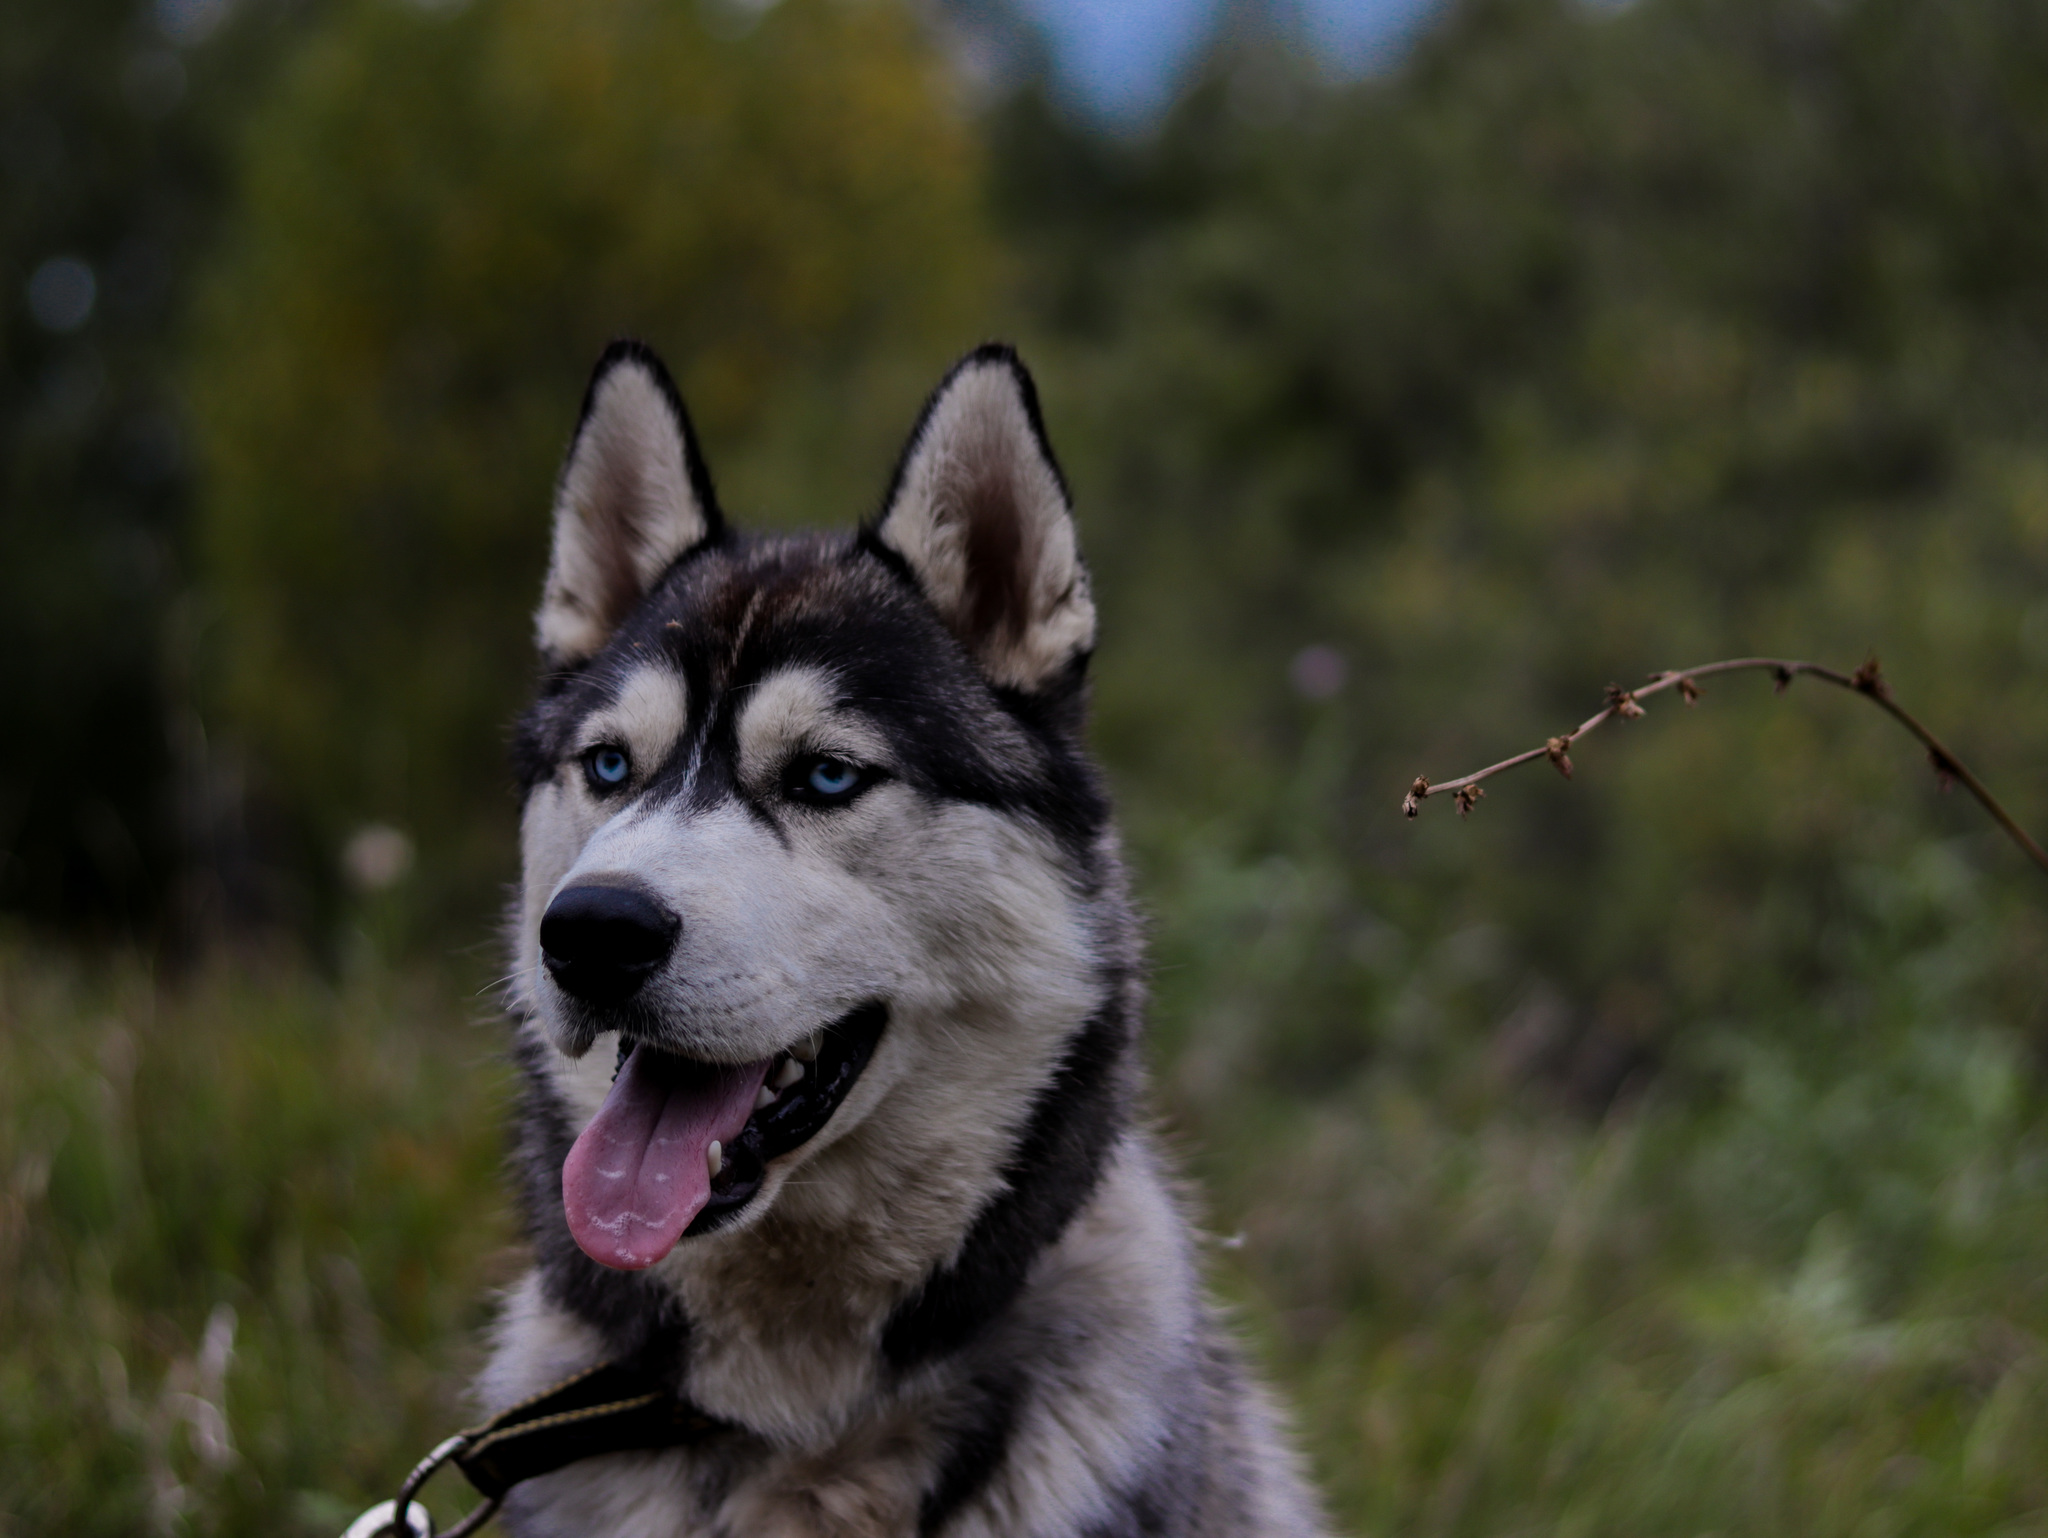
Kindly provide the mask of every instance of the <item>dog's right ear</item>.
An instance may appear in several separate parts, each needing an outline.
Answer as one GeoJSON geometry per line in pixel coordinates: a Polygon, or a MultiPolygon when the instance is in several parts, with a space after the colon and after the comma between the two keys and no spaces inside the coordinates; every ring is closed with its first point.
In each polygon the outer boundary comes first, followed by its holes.
{"type": "Polygon", "coordinates": [[[549,667],[571,667],[595,655],[664,571],[682,554],[721,537],[724,523],[687,414],[667,369],[653,351],[637,341],[620,341],[607,348],[593,372],[577,429],[556,488],[551,561],[536,621],[536,643],[549,667]]]}

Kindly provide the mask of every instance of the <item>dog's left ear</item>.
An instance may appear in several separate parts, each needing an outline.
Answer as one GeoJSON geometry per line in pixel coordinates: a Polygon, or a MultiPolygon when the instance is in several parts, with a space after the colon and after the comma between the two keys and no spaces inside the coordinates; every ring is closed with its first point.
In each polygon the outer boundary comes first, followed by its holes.
{"type": "Polygon", "coordinates": [[[570,667],[597,653],[665,570],[682,554],[723,534],[722,517],[679,392],[657,355],[642,343],[621,340],[607,348],[592,374],[578,426],[557,485],[551,562],[536,620],[536,639],[549,666],[570,667]]]}
{"type": "Polygon", "coordinates": [[[904,452],[874,538],[902,559],[941,616],[996,684],[1031,692],[1055,682],[1093,648],[1096,618],[1062,476],[1046,440],[1031,377],[1010,347],[992,344],[978,349],[956,365],[932,396],[904,452]]]}

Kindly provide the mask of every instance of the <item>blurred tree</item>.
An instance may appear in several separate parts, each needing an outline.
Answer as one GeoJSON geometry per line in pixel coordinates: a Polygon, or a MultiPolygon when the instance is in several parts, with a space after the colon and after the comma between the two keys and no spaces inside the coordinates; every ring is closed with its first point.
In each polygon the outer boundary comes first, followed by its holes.
{"type": "Polygon", "coordinates": [[[0,6],[0,151],[8,187],[0,215],[0,645],[7,658],[0,699],[0,907],[46,921],[137,932],[153,925],[195,832],[180,780],[194,735],[180,708],[173,602],[179,587],[192,468],[172,373],[186,279],[222,205],[221,147],[239,104],[299,23],[304,7],[254,4],[230,19],[221,5],[85,0],[54,7],[11,0],[0,6]]]}
{"type": "Polygon", "coordinates": [[[253,748],[266,793],[293,813],[318,888],[351,830],[369,821],[395,823],[421,845],[415,912],[475,925],[510,866],[512,805],[499,744],[529,676],[528,616],[543,569],[549,489],[588,366],[612,335],[640,334],[670,358],[739,520],[850,521],[877,492],[896,438],[941,363],[981,334],[994,265],[983,229],[978,149],[929,36],[900,5],[829,0],[683,5],[641,0],[489,0],[452,10],[365,0],[339,9],[257,116],[244,142],[240,215],[211,278],[192,378],[209,481],[203,518],[206,573],[218,614],[219,710],[253,748]]]}
{"type": "MultiPolygon", "coordinates": [[[[1028,97],[1009,109],[996,182],[1059,365],[1046,393],[1082,496],[1106,614],[1099,724],[1106,752],[1139,797],[1138,845],[1192,938],[1161,990],[1200,1020],[1253,1012],[1230,1031],[1298,1089],[1326,1081],[1331,1065],[1391,1049],[1456,1058],[1454,1018],[1490,1030],[1522,1000],[1550,999],[1511,1056],[1548,1064],[1597,1103],[1635,1066],[1675,1050],[1684,1024],[1859,987],[1849,941],[1863,865],[1898,866],[1929,838],[1964,837],[2002,891],[2001,963],[1985,996],[2018,1018],[2036,1006],[2039,882],[1965,806],[1938,806],[1932,776],[1887,725],[1832,697],[1780,702],[1734,683],[1586,750],[1575,785],[1531,775],[1498,784],[1467,826],[1437,809],[1411,829],[1393,811],[1411,775],[1463,773],[1585,716],[1609,678],[1763,649],[1856,662],[1868,647],[2037,829],[2048,819],[2038,768],[2048,744],[2048,466],[2037,405],[2048,385],[2048,267],[2032,257],[2048,226],[2048,28],[2034,5],[1656,0],[1614,11],[1557,0],[1477,0],[1452,8],[1398,74],[1330,89],[1269,42],[1228,49],[1153,140],[1113,142],[1036,130],[1028,97]],[[1283,857],[1306,884],[1251,880],[1226,908],[1255,930],[1268,903],[1297,930],[1287,974],[1233,985],[1190,851],[1220,838],[1238,860],[1283,857]],[[1423,943],[1467,933],[1470,1013],[1415,1013],[1415,974],[1375,937],[1389,917],[1423,943]]],[[[1845,1006],[1832,1050],[1861,1028],[1845,1006]]]]}

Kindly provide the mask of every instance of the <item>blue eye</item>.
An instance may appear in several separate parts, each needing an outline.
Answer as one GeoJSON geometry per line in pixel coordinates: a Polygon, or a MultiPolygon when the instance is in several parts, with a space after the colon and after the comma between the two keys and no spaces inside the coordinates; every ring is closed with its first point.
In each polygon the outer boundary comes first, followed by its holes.
{"type": "Polygon", "coordinates": [[[863,776],[859,767],[845,761],[826,756],[809,760],[802,784],[812,798],[825,802],[844,801],[862,784],[863,776]]]}
{"type": "Polygon", "coordinates": [[[630,759],[622,749],[609,746],[601,746],[590,751],[585,760],[587,774],[594,788],[600,790],[614,788],[622,784],[628,779],[631,769],[630,759]]]}

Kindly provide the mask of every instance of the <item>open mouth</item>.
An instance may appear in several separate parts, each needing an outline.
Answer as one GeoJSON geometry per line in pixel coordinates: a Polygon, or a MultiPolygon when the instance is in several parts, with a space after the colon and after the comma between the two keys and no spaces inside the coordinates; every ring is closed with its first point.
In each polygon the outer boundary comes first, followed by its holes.
{"type": "Polygon", "coordinates": [[[618,1072],[601,1110],[575,1141],[563,1168],[563,1197],[571,1234],[589,1257],[613,1269],[641,1269],[663,1258],[684,1236],[709,1233],[735,1217],[760,1190],[769,1161],[806,1143],[825,1126],[867,1064],[887,1019],[886,1005],[876,1002],[864,1005],[771,1058],[740,1065],[716,1064],[672,1054],[621,1037],[618,1072]]]}

